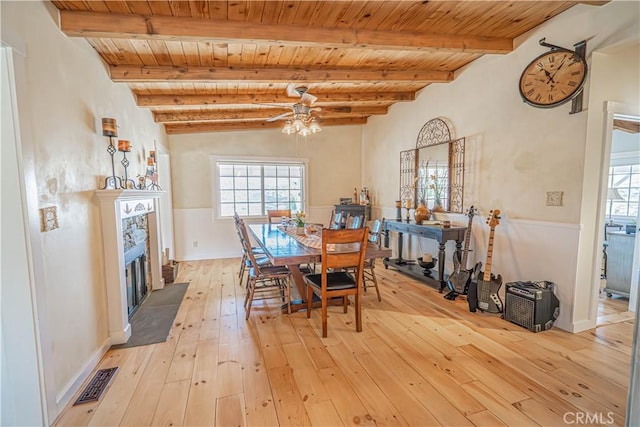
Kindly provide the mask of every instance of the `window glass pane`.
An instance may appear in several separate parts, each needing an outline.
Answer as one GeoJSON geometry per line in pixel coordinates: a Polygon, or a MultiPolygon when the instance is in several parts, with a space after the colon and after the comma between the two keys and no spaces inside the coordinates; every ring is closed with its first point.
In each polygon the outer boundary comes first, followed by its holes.
{"type": "Polygon", "coordinates": [[[219,165],[220,176],[233,176],[233,165],[219,165]]]}
{"type": "Polygon", "coordinates": [[[630,184],[632,187],[636,187],[640,186],[640,174],[633,174],[632,176],[631,174],[630,184]]]}
{"type": "Polygon", "coordinates": [[[245,203],[240,204],[236,203],[236,212],[241,216],[247,216],[248,214],[248,205],[245,203]]]}
{"type": "Polygon", "coordinates": [[[302,175],[302,168],[300,167],[292,166],[290,169],[290,176],[293,177],[301,177],[302,175]]]}
{"type": "Polygon", "coordinates": [[[630,170],[630,166],[615,166],[611,168],[613,173],[616,174],[628,174],[630,170]]]}
{"type": "Polygon", "coordinates": [[[260,177],[262,168],[260,165],[252,165],[248,166],[248,175],[251,176],[256,177],[260,177]]]}
{"type": "Polygon", "coordinates": [[[261,189],[261,187],[262,181],[260,177],[254,178],[256,177],[252,177],[248,178],[248,188],[251,189],[257,189],[257,190],[261,189]]]}
{"type": "Polygon", "coordinates": [[[261,203],[262,201],[262,191],[260,190],[249,190],[248,194],[249,200],[252,203],[261,203]]]}
{"type": "Polygon", "coordinates": [[[235,177],[234,180],[235,189],[247,189],[247,178],[245,177],[235,177]]]}
{"type": "Polygon", "coordinates": [[[289,166],[278,166],[277,169],[277,176],[280,177],[288,177],[289,175],[289,166]]]}
{"type": "Polygon", "coordinates": [[[629,191],[629,198],[628,200],[632,202],[635,201],[640,201],[640,189],[638,188],[631,188],[629,191]]]}
{"type": "Polygon", "coordinates": [[[249,215],[258,216],[262,215],[262,205],[259,203],[250,203],[249,206],[249,215]]]}
{"type": "Polygon", "coordinates": [[[627,214],[627,203],[623,201],[617,202],[619,201],[613,201],[611,205],[612,207],[612,214],[615,215],[626,216],[627,214]]]}
{"type": "Polygon", "coordinates": [[[248,200],[248,193],[246,190],[242,191],[236,190],[235,195],[236,203],[241,202],[247,202],[248,200]]]}
{"type": "Polygon", "coordinates": [[[293,189],[301,189],[301,178],[292,178],[290,181],[290,188],[293,189]]]}
{"type": "Polygon", "coordinates": [[[636,165],[633,165],[632,168],[632,172],[636,173],[640,172],[640,164],[636,165]]]}
{"type": "Polygon", "coordinates": [[[234,214],[234,205],[232,204],[221,204],[221,208],[220,206],[221,212],[221,216],[233,216],[234,214]]]}
{"type": "Polygon", "coordinates": [[[638,203],[630,203],[629,206],[629,210],[628,215],[634,217],[635,219],[638,215],[638,203]]]}
{"type": "Polygon", "coordinates": [[[220,193],[220,202],[223,203],[233,203],[234,199],[234,193],[231,189],[231,191],[225,190],[221,190],[220,193]]]}
{"type": "Polygon", "coordinates": [[[284,178],[278,177],[277,180],[277,186],[278,190],[287,189],[289,188],[289,180],[288,178],[284,178]]]}
{"type": "MultiPolygon", "coordinates": [[[[265,196],[265,203],[270,203],[277,202],[276,193],[276,191],[272,190],[265,190],[264,194],[265,196]]],[[[275,209],[275,207],[271,208],[268,209],[275,209]]]]}
{"type": "Polygon", "coordinates": [[[275,177],[276,175],[276,167],[274,166],[264,166],[264,176],[275,177]]]}
{"type": "Polygon", "coordinates": [[[220,180],[220,189],[223,190],[232,190],[233,188],[233,178],[229,177],[220,177],[219,182],[220,180]]]}
{"type": "Polygon", "coordinates": [[[272,210],[276,210],[277,208],[277,204],[273,203],[269,203],[265,204],[265,211],[272,210]]]}
{"type": "Polygon", "coordinates": [[[234,165],[234,174],[236,177],[241,176],[247,176],[247,166],[245,165],[234,165]]]}
{"type": "Polygon", "coordinates": [[[267,190],[271,190],[276,188],[276,178],[266,178],[265,176],[264,181],[264,188],[267,190]]]}

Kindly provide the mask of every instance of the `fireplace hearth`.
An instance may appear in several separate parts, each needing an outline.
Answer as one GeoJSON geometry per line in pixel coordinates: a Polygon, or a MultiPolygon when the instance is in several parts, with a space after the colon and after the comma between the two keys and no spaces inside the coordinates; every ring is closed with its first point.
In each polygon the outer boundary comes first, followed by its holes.
{"type": "Polygon", "coordinates": [[[104,266],[107,295],[110,340],[112,345],[125,343],[131,335],[130,318],[150,291],[163,288],[161,238],[157,208],[163,192],[146,190],[99,190],[95,192],[100,205],[104,251],[104,266]]]}

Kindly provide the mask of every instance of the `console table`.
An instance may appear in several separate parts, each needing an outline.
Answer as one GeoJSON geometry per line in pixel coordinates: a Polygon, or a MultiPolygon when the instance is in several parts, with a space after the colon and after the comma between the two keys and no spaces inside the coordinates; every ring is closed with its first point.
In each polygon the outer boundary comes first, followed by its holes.
{"type": "Polygon", "coordinates": [[[387,258],[383,261],[386,269],[390,266],[410,275],[427,283],[440,285],[440,292],[446,287],[446,279],[449,277],[444,274],[445,256],[445,246],[446,242],[452,240],[456,242],[456,247],[457,255],[461,256],[462,244],[464,240],[466,231],[466,227],[452,227],[446,228],[441,225],[419,225],[414,222],[406,222],[398,220],[385,220],[384,225],[385,246],[389,248],[389,232],[393,231],[398,233],[397,241],[398,245],[398,258],[387,258]],[[439,244],[438,263],[438,276],[437,280],[429,276],[424,274],[423,269],[415,263],[415,260],[407,260],[402,258],[403,244],[403,233],[436,240],[439,244]]]}

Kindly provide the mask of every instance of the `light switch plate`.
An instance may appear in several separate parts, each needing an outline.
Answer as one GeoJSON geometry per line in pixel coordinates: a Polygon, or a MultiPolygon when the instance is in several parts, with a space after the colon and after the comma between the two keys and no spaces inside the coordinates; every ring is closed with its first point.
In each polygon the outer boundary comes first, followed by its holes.
{"type": "Polygon", "coordinates": [[[51,231],[55,229],[59,228],[57,216],[57,206],[49,206],[51,207],[40,208],[41,226],[41,231],[44,232],[51,231]]]}
{"type": "Polygon", "coordinates": [[[546,192],[546,206],[563,206],[563,191],[549,191],[551,192],[546,192]]]}

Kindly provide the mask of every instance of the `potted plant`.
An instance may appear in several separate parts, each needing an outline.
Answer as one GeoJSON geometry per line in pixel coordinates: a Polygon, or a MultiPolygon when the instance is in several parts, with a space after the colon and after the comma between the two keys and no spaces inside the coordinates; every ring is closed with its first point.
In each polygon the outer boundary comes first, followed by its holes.
{"type": "Polygon", "coordinates": [[[296,214],[295,220],[296,230],[296,234],[300,235],[304,235],[305,233],[305,213],[302,211],[298,211],[296,214]]]}

